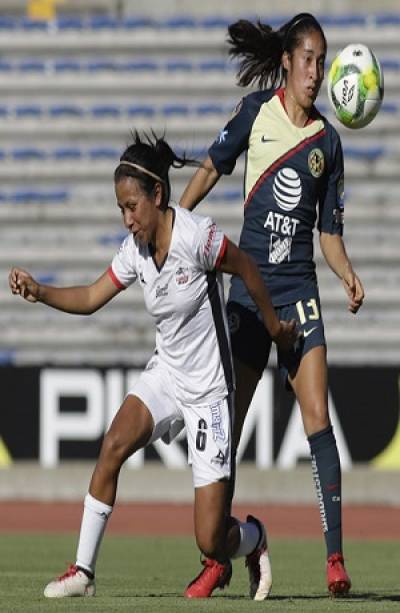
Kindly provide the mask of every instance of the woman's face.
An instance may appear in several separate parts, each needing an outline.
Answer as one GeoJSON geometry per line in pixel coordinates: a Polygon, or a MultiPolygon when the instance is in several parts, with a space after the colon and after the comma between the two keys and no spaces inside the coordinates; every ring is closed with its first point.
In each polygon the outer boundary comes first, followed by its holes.
{"type": "Polygon", "coordinates": [[[304,34],[299,45],[294,50],[290,57],[286,51],[283,55],[282,63],[287,72],[286,87],[290,92],[300,106],[305,109],[311,108],[319,92],[324,76],[324,67],[326,55],[326,50],[324,41],[320,33],[314,29],[304,34]]]}
{"type": "Polygon", "coordinates": [[[158,213],[161,200],[161,188],[159,184],[155,185],[154,195],[150,196],[143,190],[138,180],[131,177],[126,177],[115,183],[115,190],[117,201],[117,205],[121,212],[125,226],[141,244],[146,244],[151,243],[156,233],[159,218],[158,213]]]}

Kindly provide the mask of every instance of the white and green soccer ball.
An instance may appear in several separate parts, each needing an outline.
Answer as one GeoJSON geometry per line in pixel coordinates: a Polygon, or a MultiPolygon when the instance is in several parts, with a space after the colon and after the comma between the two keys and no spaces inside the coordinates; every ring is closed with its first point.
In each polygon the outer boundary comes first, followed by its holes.
{"type": "Polygon", "coordinates": [[[370,48],[362,44],[350,44],[337,54],[330,67],[327,80],[328,95],[330,102],[338,120],[348,128],[356,129],[361,128],[369,124],[377,114],[382,102],[384,91],[384,83],[383,72],[377,58],[370,48]]]}

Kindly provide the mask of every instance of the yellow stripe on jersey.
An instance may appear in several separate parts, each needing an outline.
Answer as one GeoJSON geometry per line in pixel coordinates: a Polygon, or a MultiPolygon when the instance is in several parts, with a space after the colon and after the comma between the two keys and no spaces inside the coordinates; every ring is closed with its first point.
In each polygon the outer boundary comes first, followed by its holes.
{"type": "Polygon", "coordinates": [[[261,105],[260,110],[253,124],[249,140],[248,154],[245,181],[245,200],[259,179],[275,162],[283,157],[305,140],[311,138],[324,129],[323,119],[316,119],[301,129],[293,125],[286,112],[278,95],[274,95],[268,102],[261,105]]]}

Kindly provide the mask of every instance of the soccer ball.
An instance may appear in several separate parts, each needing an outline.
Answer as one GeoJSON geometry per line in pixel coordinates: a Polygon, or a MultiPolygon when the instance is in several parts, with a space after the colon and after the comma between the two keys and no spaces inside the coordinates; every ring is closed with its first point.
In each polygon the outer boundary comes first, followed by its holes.
{"type": "Polygon", "coordinates": [[[382,102],[384,90],[383,72],[378,60],[370,48],[362,44],[350,44],[337,54],[333,61],[329,70],[327,82],[328,96],[333,109],[339,121],[348,128],[357,129],[368,125],[376,115],[382,102]]]}

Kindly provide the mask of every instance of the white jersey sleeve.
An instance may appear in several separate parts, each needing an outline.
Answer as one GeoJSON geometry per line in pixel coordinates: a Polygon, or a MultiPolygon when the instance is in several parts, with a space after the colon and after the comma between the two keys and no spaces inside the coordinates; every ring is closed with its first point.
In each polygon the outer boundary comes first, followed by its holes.
{"type": "Polygon", "coordinates": [[[137,277],[136,262],[137,248],[132,235],[128,235],[125,239],[113,259],[108,271],[115,285],[121,289],[127,287],[136,281],[137,277]]]}
{"type": "Polygon", "coordinates": [[[220,262],[224,255],[227,244],[227,239],[224,233],[219,229],[214,221],[209,217],[205,217],[198,226],[195,238],[195,251],[197,259],[203,269],[207,271],[211,271],[219,267],[220,262]]]}

